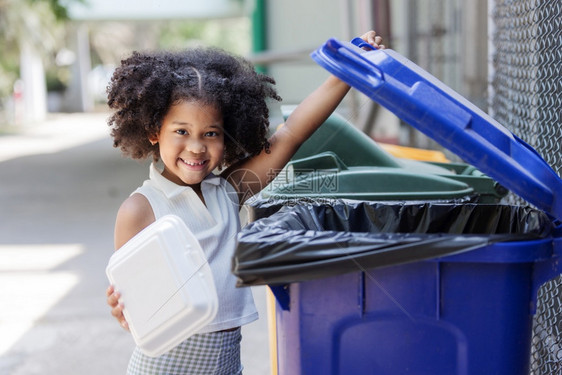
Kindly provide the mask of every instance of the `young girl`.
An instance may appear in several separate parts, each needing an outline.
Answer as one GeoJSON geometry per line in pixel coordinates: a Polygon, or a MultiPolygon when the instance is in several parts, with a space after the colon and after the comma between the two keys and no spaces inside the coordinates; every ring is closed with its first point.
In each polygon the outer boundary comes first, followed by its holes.
{"type": "MultiPolygon", "coordinates": [[[[230,271],[237,233],[240,229],[238,210],[247,198],[257,193],[275,177],[275,171],[281,170],[300,146],[332,113],[348,91],[350,86],[332,76],[297,107],[283,126],[267,141],[266,134],[269,125],[266,99],[281,100],[273,86],[275,82],[267,76],[256,73],[249,62],[217,49],[201,48],[181,52],[134,53],[116,69],[108,89],[108,105],[114,112],[109,120],[115,147],[120,147],[124,154],[136,159],[152,156],[154,161],[162,160],[163,170],[151,163],[149,177],[119,208],[115,225],[115,249],[119,248],[144,228],[166,214],[174,214],[182,218],[198,239],[207,256],[214,277],[219,299],[219,310],[214,320],[202,330],[162,356],[155,358],[147,357],[136,347],[129,363],[128,374],[240,374],[242,370],[240,359],[241,326],[258,318],[250,288],[235,288],[235,278],[230,271]],[[212,173],[216,170],[221,171],[219,176],[212,173]]],[[[119,293],[110,286],[107,291],[107,301],[120,324],[127,329],[119,293]]],[[[371,31],[361,37],[371,45],[381,48],[382,39],[371,31]]]]}

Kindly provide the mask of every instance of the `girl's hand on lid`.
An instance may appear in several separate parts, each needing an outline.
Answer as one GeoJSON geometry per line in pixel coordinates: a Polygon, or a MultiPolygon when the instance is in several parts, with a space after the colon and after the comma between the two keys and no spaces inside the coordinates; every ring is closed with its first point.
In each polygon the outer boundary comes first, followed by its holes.
{"type": "Polygon", "coordinates": [[[382,37],[377,35],[375,31],[368,31],[367,33],[363,34],[360,38],[371,45],[372,46],[378,49],[383,49],[386,47],[382,44],[383,40],[382,37]]]}

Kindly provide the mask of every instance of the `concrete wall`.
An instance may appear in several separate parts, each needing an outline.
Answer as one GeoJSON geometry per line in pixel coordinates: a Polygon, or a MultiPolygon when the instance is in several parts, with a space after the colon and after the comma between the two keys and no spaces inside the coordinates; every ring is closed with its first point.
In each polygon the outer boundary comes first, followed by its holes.
{"type": "Polygon", "coordinates": [[[274,77],[277,81],[277,86],[284,104],[295,104],[301,101],[304,97],[318,86],[328,75],[325,70],[319,67],[307,54],[317,48],[331,37],[342,38],[344,34],[342,23],[341,1],[303,0],[267,1],[267,15],[268,35],[267,40],[268,50],[280,52],[305,51],[303,59],[296,62],[287,62],[274,64],[268,68],[268,74],[274,77]]]}

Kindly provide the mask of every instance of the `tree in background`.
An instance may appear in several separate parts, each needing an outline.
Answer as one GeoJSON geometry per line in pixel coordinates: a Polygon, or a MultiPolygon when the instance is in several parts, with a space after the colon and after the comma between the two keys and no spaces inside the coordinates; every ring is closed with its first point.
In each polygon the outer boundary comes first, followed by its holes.
{"type": "MultiPolygon", "coordinates": [[[[51,99],[56,100],[59,105],[47,108],[54,111],[71,111],[76,110],[69,101],[77,97],[73,91],[77,83],[76,70],[76,31],[78,26],[86,30],[90,55],[91,70],[86,82],[82,76],[81,85],[86,84],[95,105],[104,106],[106,100],[105,87],[115,65],[134,50],[153,49],[180,49],[199,44],[214,45],[241,55],[250,54],[250,19],[243,15],[235,17],[212,19],[179,19],[107,20],[98,19],[86,20],[70,20],[67,9],[76,2],[87,3],[89,0],[0,0],[0,34],[4,42],[0,47],[0,128],[14,118],[14,83],[22,78],[22,50],[27,46],[31,46],[34,53],[41,58],[44,78],[34,80],[35,83],[46,84],[50,104],[56,103],[51,99]]],[[[34,94],[46,88],[35,86],[30,91],[34,94]]],[[[36,97],[35,103],[48,101],[36,97]]]]}
{"type": "Polygon", "coordinates": [[[20,77],[21,56],[24,46],[28,46],[39,53],[43,58],[46,68],[53,64],[54,59],[49,59],[64,42],[65,35],[64,30],[64,23],[68,18],[65,5],[70,1],[81,1],[83,0],[0,0],[0,32],[3,42],[0,46],[0,110],[4,114],[0,118],[0,125],[6,121],[5,117],[6,105],[11,99],[15,83],[20,77]]]}
{"type": "Polygon", "coordinates": [[[124,58],[130,55],[133,50],[179,49],[192,47],[198,45],[212,45],[246,57],[250,52],[251,43],[250,36],[250,21],[248,17],[241,16],[228,18],[210,19],[175,19],[165,20],[159,19],[143,21],[92,21],[88,22],[91,56],[93,79],[94,85],[92,94],[99,108],[105,108],[106,96],[105,90],[110,71],[124,58]]]}

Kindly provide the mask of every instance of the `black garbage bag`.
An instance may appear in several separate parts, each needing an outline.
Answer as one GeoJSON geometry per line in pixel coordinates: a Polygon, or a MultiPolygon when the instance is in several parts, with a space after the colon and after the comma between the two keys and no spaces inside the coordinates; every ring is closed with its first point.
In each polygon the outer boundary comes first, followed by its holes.
{"type": "Polygon", "coordinates": [[[320,278],[351,272],[435,258],[473,250],[498,242],[530,240],[549,236],[552,230],[552,222],[546,214],[530,207],[489,204],[446,204],[425,202],[391,203],[352,201],[343,200],[330,204],[314,204],[282,207],[277,213],[249,224],[241,231],[233,260],[233,272],[238,278],[238,286],[284,284],[320,278]]]}

